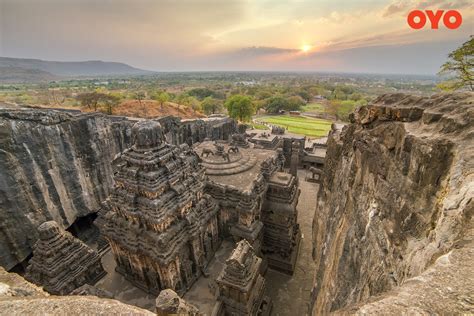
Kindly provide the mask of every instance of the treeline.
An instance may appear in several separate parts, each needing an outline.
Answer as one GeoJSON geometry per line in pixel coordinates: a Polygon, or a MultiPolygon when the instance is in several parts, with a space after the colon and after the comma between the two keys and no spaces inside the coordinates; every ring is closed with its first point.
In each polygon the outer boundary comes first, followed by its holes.
{"type": "MultiPolygon", "coordinates": [[[[176,104],[181,108],[188,108],[207,115],[224,113],[242,121],[248,121],[255,113],[264,113],[275,114],[284,111],[304,111],[312,105],[318,105],[325,112],[340,120],[346,120],[349,114],[354,108],[367,102],[368,96],[356,87],[346,84],[326,82],[311,82],[296,78],[267,81],[214,82],[205,86],[198,86],[190,87],[179,82],[163,84],[158,81],[143,79],[126,81],[111,81],[106,85],[98,87],[88,81],[85,85],[81,85],[81,81],[70,81],[66,83],[54,83],[37,87],[35,89],[15,90],[13,100],[23,103],[35,103],[59,106],[81,106],[89,110],[100,111],[110,114],[114,114],[115,108],[125,100],[137,100],[141,106],[143,101],[152,100],[163,110],[170,102],[176,104]]],[[[147,102],[148,106],[155,104],[147,102]]]]}

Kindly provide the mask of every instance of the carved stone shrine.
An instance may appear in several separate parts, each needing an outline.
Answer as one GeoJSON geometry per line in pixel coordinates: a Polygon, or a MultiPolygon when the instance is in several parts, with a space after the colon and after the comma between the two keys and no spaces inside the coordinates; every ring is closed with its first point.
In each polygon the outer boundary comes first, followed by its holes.
{"type": "Polygon", "coordinates": [[[99,254],[81,241],[64,230],[54,221],[49,221],[40,225],[38,229],[39,235],[39,239],[33,249],[33,256],[26,270],[25,278],[30,281],[44,288],[47,292],[57,295],[65,295],[70,293],[77,288],[85,284],[94,284],[106,274],[102,266],[99,254]]]}
{"type": "Polygon", "coordinates": [[[256,315],[270,315],[272,305],[270,299],[264,296],[265,288],[265,280],[260,273],[260,267],[262,263],[262,259],[257,256],[253,248],[246,240],[238,242],[230,257],[226,261],[225,266],[217,278],[216,283],[218,284],[219,292],[218,300],[222,303],[220,311],[220,315],[247,315],[251,316],[256,315]]]}

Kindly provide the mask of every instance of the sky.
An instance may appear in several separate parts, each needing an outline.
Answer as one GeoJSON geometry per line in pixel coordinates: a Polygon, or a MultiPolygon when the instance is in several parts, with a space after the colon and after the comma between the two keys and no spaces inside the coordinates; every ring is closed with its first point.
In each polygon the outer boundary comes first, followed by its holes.
{"type": "Polygon", "coordinates": [[[449,53],[474,34],[474,0],[220,0],[0,0],[0,56],[65,61],[101,60],[123,62],[142,69],[162,71],[303,71],[414,74],[436,74],[449,53]],[[406,20],[408,12],[415,9],[457,10],[463,15],[463,24],[457,30],[449,30],[441,23],[438,30],[431,30],[428,23],[423,30],[412,30],[406,20]]]}

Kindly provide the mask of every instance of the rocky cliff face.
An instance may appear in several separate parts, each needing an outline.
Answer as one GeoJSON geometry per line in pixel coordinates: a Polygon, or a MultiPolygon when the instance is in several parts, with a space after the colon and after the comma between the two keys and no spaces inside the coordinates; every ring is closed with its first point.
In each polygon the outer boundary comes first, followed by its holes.
{"type": "Polygon", "coordinates": [[[360,108],[353,116],[352,123],[339,132],[333,132],[329,139],[323,181],[319,192],[313,227],[313,257],[316,263],[311,311],[314,315],[332,311],[369,313],[430,312],[465,312],[474,310],[473,287],[474,268],[468,262],[474,259],[472,234],[474,160],[474,94],[464,93],[422,98],[398,94],[382,96],[366,107],[360,108]]]}
{"type": "Polygon", "coordinates": [[[77,218],[99,210],[101,201],[107,198],[112,182],[112,172],[110,161],[130,144],[130,123],[126,120],[111,121],[102,115],[74,115],[69,113],[54,111],[24,110],[2,110],[0,114],[0,264],[8,270],[31,254],[31,247],[37,239],[36,227],[48,220],[54,220],[64,228],[69,227],[77,218]]]}
{"type": "MultiPolygon", "coordinates": [[[[109,196],[109,190],[112,186],[112,173],[111,162],[115,156],[131,145],[131,127],[134,122],[124,117],[112,117],[99,114],[83,114],[79,112],[24,109],[0,110],[0,265],[8,270],[26,258],[31,252],[31,248],[37,240],[37,227],[45,221],[54,220],[64,228],[69,227],[79,217],[98,211],[100,204],[109,196]]],[[[176,145],[185,142],[191,144],[206,138],[219,139],[227,138],[236,130],[235,121],[226,118],[218,119],[181,121],[177,118],[167,117],[158,120],[166,126],[167,138],[176,145]]]]}

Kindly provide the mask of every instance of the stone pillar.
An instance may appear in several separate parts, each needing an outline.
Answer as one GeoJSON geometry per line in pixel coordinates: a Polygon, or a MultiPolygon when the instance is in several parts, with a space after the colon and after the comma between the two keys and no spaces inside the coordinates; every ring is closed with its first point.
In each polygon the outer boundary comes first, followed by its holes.
{"type": "Polygon", "coordinates": [[[295,141],[293,141],[292,146],[291,157],[290,168],[290,172],[293,176],[297,177],[297,171],[299,163],[299,142],[295,141]]]}

